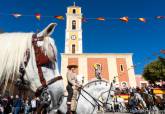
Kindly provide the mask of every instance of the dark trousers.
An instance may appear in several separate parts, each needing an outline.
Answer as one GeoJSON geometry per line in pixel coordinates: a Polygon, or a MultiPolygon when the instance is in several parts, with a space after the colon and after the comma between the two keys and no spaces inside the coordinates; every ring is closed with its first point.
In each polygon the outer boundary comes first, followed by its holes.
{"type": "Polygon", "coordinates": [[[73,94],[73,89],[71,84],[69,84],[68,83],[67,88],[68,93],[67,102],[71,102],[71,101],[73,94]]]}
{"type": "MultiPolygon", "coordinates": [[[[73,89],[71,84],[68,84],[66,89],[67,89],[68,94],[67,101],[67,102],[71,102],[73,94],[73,89]]],[[[71,114],[71,104],[67,104],[67,110],[66,114],[71,114]]]]}

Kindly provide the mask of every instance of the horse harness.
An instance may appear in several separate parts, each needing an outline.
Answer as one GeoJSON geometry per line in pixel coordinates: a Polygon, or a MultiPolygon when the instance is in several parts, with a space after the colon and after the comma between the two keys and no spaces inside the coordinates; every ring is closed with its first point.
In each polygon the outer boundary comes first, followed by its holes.
{"type": "Polygon", "coordinates": [[[89,93],[85,90],[84,89],[82,86],[79,91],[80,91],[79,95],[77,99],[77,104],[80,96],[80,95],[93,106],[93,110],[91,114],[93,114],[94,111],[97,105],[99,108],[99,106],[103,108],[103,106],[102,106],[104,103],[102,101],[98,100],[95,98],[89,93]],[[92,100],[96,103],[94,104],[81,93],[81,91],[82,91],[88,95],[88,96],[92,98],[92,100]],[[102,105],[101,106],[101,104],[102,104],[102,105]]]}
{"type": "MultiPolygon", "coordinates": [[[[48,57],[49,56],[45,55],[41,47],[40,48],[37,44],[38,41],[41,41],[45,38],[43,37],[37,37],[37,34],[33,34],[32,39],[32,44],[34,48],[36,62],[38,71],[39,78],[41,83],[41,86],[37,88],[36,92],[36,96],[39,96],[48,85],[50,85],[59,80],[62,80],[62,76],[58,76],[52,79],[47,82],[46,81],[43,74],[42,67],[43,66],[51,62],[48,57]]],[[[20,77],[23,83],[24,78],[23,77],[25,73],[25,68],[27,65],[29,61],[30,55],[30,53],[29,48],[26,52],[26,60],[24,62],[24,66],[25,66],[24,68],[22,64],[20,67],[20,77]]]]}

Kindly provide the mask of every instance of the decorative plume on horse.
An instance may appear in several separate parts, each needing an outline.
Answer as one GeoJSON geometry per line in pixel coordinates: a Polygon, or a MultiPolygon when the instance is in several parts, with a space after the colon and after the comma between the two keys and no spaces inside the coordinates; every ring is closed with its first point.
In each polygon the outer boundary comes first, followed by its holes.
{"type": "Polygon", "coordinates": [[[41,90],[46,88],[46,91],[49,93],[53,100],[53,102],[51,102],[51,107],[55,109],[55,108],[59,107],[59,99],[60,101],[62,94],[63,96],[63,83],[62,78],[59,74],[57,64],[57,51],[54,40],[49,36],[53,33],[53,32],[56,26],[56,24],[54,23],[50,23],[42,32],[35,34],[37,33],[6,33],[0,34],[0,83],[1,87],[3,84],[3,90],[4,92],[10,82],[13,83],[18,79],[23,83],[30,82],[29,85],[32,91],[41,90]]]}

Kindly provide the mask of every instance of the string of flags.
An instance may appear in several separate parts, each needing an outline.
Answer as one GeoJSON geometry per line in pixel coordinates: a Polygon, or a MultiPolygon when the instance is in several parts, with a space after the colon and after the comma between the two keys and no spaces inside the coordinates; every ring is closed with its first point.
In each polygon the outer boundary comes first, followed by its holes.
{"type": "MultiPolygon", "coordinates": [[[[129,20],[138,20],[138,21],[146,23],[148,21],[146,20],[155,19],[165,19],[165,16],[156,16],[152,18],[139,17],[137,18],[130,18],[127,16],[122,16],[124,17],[116,18],[108,18],[102,17],[90,18],[84,17],[80,18],[82,19],[82,22],[87,22],[91,20],[103,21],[112,20],[118,20],[122,22],[126,22],[125,23],[129,22],[129,20]]],[[[64,16],[62,15],[50,16],[42,15],[41,13],[37,13],[33,15],[27,15],[19,13],[15,13],[9,14],[0,13],[0,16],[6,15],[16,17],[14,18],[19,18],[23,16],[30,17],[34,17],[38,20],[41,20],[41,18],[46,18],[44,17],[49,18],[54,18],[60,20],[65,20],[64,16]]]]}
{"type": "MultiPolygon", "coordinates": [[[[33,17],[34,16],[37,20],[41,20],[41,16],[43,19],[44,17],[51,18],[55,18],[59,20],[64,20],[64,17],[62,15],[50,16],[46,16],[42,15],[39,13],[37,13],[33,15],[25,15],[18,13],[14,13],[10,14],[5,14],[5,15],[11,16],[16,17],[14,18],[19,18],[23,16],[29,17],[33,17]]],[[[4,14],[2,14],[0,12],[0,15],[3,15],[4,15],[4,14]]]]}
{"type": "MultiPolygon", "coordinates": [[[[125,17],[115,18],[107,18],[103,17],[91,18],[87,18],[83,17],[82,20],[83,22],[87,22],[89,20],[96,20],[100,21],[113,20],[120,20],[121,22],[125,22],[126,23],[130,21],[128,20],[137,20],[141,22],[145,22],[143,23],[148,22],[146,21],[152,19],[152,18],[146,18],[142,17],[134,18],[130,18],[127,16],[123,16],[125,17]]],[[[153,19],[165,19],[165,16],[157,16],[153,18],[153,19]]]]}

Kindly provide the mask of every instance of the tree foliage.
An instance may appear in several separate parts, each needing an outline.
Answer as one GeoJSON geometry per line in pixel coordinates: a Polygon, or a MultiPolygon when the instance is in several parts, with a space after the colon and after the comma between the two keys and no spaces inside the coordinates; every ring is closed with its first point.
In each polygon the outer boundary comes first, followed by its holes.
{"type": "Polygon", "coordinates": [[[165,81],[165,59],[160,57],[158,57],[158,59],[152,62],[145,66],[143,73],[143,75],[144,79],[145,79],[151,83],[153,83],[161,81],[165,81]]]}

